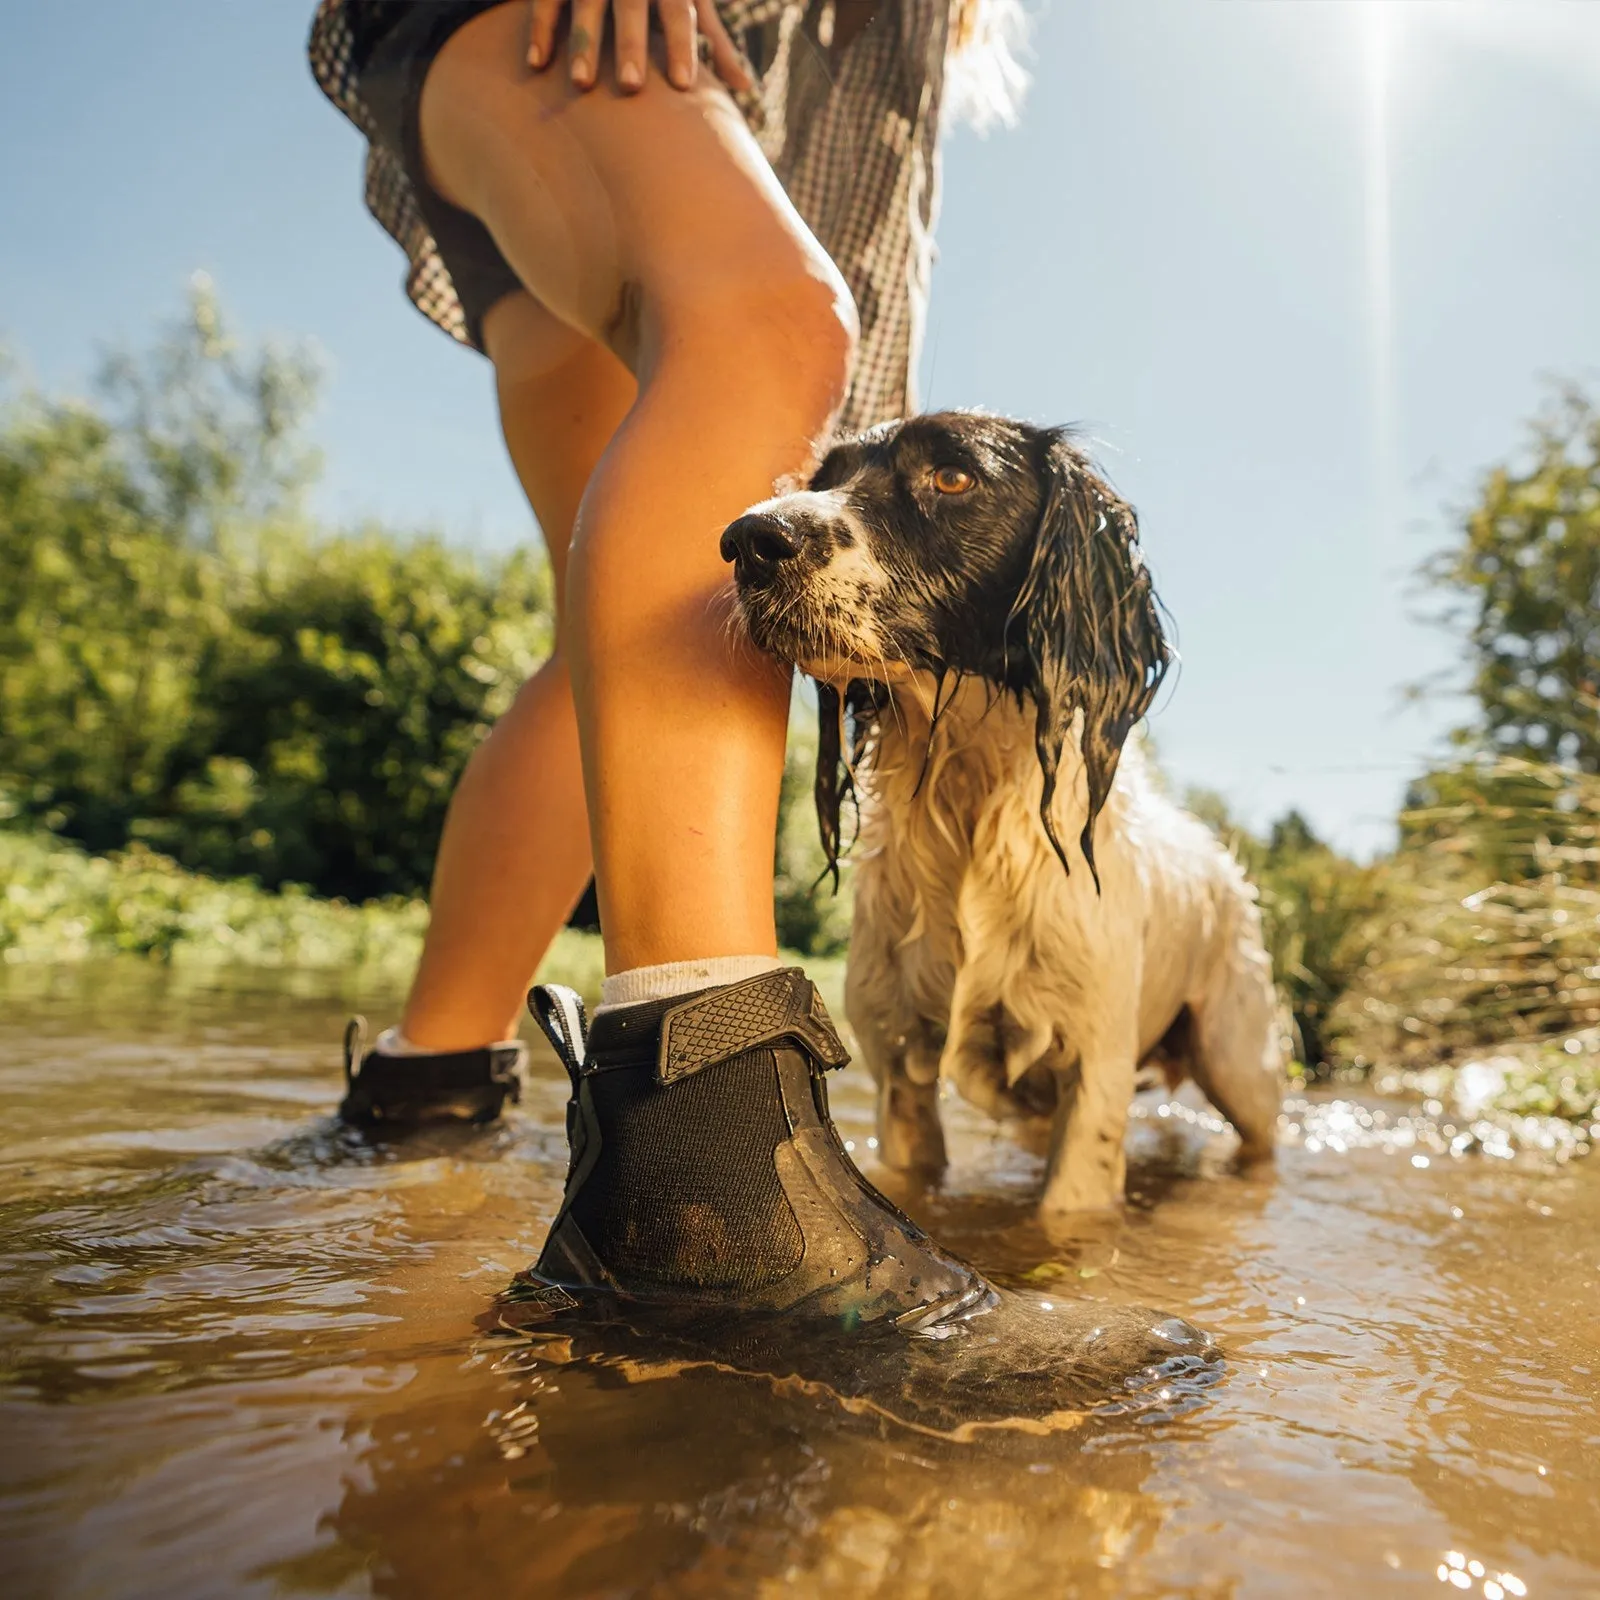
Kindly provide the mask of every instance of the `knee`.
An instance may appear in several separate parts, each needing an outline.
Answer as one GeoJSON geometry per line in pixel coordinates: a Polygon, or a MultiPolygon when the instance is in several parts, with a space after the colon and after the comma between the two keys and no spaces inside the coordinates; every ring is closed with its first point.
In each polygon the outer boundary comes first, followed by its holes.
{"type": "Polygon", "coordinates": [[[860,339],[859,315],[852,294],[830,261],[826,273],[803,276],[781,287],[770,310],[790,328],[789,340],[807,352],[806,368],[820,386],[830,386],[838,391],[840,402],[849,382],[860,339]]]}
{"type": "Polygon", "coordinates": [[[746,277],[723,286],[675,314],[687,335],[686,342],[704,350],[711,340],[727,354],[732,392],[756,403],[810,437],[827,427],[845,401],[860,333],[854,300],[831,262],[820,263],[802,262],[793,271],[746,277]]]}
{"type": "Polygon", "coordinates": [[[831,421],[843,404],[849,384],[859,337],[859,323],[855,305],[847,287],[829,262],[826,273],[809,272],[771,285],[761,285],[749,305],[733,302],[740,319],[739,342],[753,362],[762,363],[792,396],[808,421],[819,427],[831,421]]]}

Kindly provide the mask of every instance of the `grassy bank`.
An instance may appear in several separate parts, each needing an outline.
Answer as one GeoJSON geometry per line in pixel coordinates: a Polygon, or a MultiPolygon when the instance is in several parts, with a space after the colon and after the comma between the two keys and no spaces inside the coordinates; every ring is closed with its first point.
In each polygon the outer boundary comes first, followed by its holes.
{"type": "MultiPolygon", "coordinates": [[[[317,897],[294,885],[272,893],[245,879],[219,879],[186,870],[161,855],[140,847],[101,858],[46,835],[0,830],[0,959],[9,964],[63,963],[114,955],[139,955],[179,965],[221,965],[359,971],[403,977],[417,958],[428,915],[423,901],[396,897],[356,905],[317,897]]],[[[592,994],[598,990],[604,962],[597,935],[565,930],[540,975],[592,994]]]]}
{"type": "MultiPolygon", "coordinates": [[[[183,967],[243,967],[292,970],[337,970],[352,975],[403,982],[419,953],[428,915],[423,901],[397,897],[357,905],[317,897],[296,886],[269,892],[247,879],[218,879],[187,870],[143,847],[99,857],[45,834],[0,830],[0,963],[45,966],[122,955],[140,956],[183,967]]],[[[539,973],[541,980],[568,984],[591,999],[598,995],[604,968],[601,940],[594,934],[567,928],[558,937],[539,973]]],[[[843,957],[789,954],[785,958],[806,966],[837,1015],[842,1009],[843,957]]]]}

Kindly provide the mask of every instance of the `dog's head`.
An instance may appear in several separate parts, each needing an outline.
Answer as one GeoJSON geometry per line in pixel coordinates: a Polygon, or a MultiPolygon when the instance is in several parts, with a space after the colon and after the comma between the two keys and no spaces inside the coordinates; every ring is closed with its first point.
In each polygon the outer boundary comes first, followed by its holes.
{"type": "MultiPolygon", "coordinates": [[[[1149,706],[1171,659],[1152,585],[1140,555],[1133,509],[1114,494],[1066,432],[976,413],[943,412],[886,425],[832,447],[806,489],[756,505],[724,531],[721,553],[734,564],[741,611],[755,643],[817,677],[822,698],[823,763],[838,764],[841,696],[859,712],[873,701],[856,687],[930,673],[936,681],[974,675],[1034,706],[1036,749],[1044,777],[1041,818],[1064,867],[1068,861],[1052,820],[1052,804],[1062,755],[1080,714],[1088,809],[1080,844],[1093,872],[1093,830],[1130,731],[1149,706]]],[[[849,779],[818,770],[818,807],[831,857],[837,844],[838,808],[849,779]]]]}

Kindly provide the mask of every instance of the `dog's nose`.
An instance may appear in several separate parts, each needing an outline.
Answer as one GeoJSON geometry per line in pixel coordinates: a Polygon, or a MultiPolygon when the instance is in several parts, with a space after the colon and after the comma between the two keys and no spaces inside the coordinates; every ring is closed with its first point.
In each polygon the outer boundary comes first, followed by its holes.
{"type": "Polygon", "coordinates": [[[783,519],[770,513],[751,513],[740,517],[728,526],[721,538],[720,552],[724,560],[735,564],[737,577],[745,581],[757,581],[772,576],[778,565],[800,554],[800,542],[783,519]]]}

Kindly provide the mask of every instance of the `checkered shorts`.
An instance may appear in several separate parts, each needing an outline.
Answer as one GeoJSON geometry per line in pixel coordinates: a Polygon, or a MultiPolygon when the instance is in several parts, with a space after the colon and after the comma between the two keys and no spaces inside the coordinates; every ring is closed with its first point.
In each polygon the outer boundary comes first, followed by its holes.
{"type": "MultiPolygon", "coordinates": [[[[952,13],[951,0],[886,0],[873,20],[832,65],[818,37],[832,27],[832,0],[718,0],[720,15],[756,71],[757,87],[738,99],[749,124],[799,213],[838,266],[856,299],[862,334],[841,426],[856,430],[914,409],[913,384],[929,289],[938,188],[938,126],[952,13]]],[[[405,291],[426,317],[463,344],[477,341],[401,154],[379,137],[371,109],[363,99],[351,11],[374,0],[320,0],[308,46],[312,71],[325,94],[367,137],[365,204],[409,257],[405,291]]]]}

